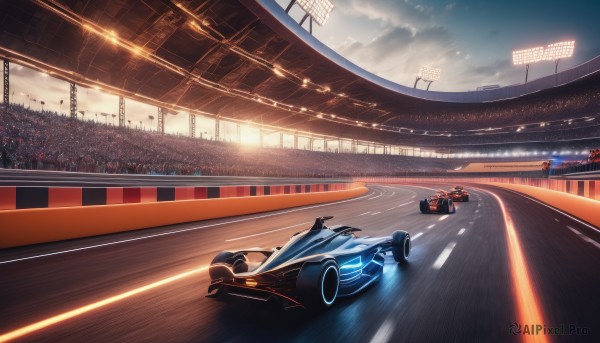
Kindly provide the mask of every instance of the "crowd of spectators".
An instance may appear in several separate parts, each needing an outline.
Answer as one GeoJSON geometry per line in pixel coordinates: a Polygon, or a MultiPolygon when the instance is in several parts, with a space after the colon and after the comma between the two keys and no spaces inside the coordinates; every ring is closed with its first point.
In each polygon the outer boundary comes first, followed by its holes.
{"type": "Polygon", "coordinates": [[[410,123],[413,128],[428,130],[447,130],[457,127],[464,129],[475,128],[482,128],[483,123],[493,123],[493,127],[509,126],[522,123],[533,123],[565,120],[563,119],[584,117],[590,114],[600,113],[600,83],[590,81],[579,85],[573,86],[556,94],[536,94],[520,99],[514,99],[492,103],[463,105],[457,104],[449,106],[445,104],[433,109],[425,110],[411,109],[398,118],[406,123],[410,123]]]}
{"type": "Polygon", "coordinates": [[[551,171],[551,175],[561,175],[573,173],[586,172],[600,171],[600,149],[593,149],[589,151],[588,159],[580,160],[564,161],[559,164],[551,171]]]}
{"type": "MultiPolygon", "coordinates": [[[[329,153],[292,149],[245,147],[237,144],[149,132],[86,121],[75,120],[47,111],[38,112],[29,110],[20,105],[0,108],[0,167],[6,168],[108,173],[177,175],[264,176],[318,177],[375,176],[397,176],[427,174],[441,174],[465,164],[465,159],[445,159],[387,155],[340,153],[329,153]]],[[[589,161],[599,162],[600,150],[590,151],[589,161]]]]}
{"type": "Polygon", "coordinates": [[[366,154],[328,153],[291,149],[265,148],[253,148],[229,143],[154,133],[109,125],[70,119],[52,112],[36,112],[14,105],[0,109],[0,140],[1,166],[5,168],[110,173],[181,175],[282,176],[301,177],[331,177],[385,175],[405,175],[411,173],[443,172],[456,167],[457,162],[439,159],[366,154]]]}

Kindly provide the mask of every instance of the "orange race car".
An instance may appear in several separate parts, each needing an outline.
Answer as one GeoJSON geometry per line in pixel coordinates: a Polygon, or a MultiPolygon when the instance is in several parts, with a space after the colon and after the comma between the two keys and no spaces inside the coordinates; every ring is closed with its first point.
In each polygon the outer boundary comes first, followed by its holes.
{"type": "Polygon", "coordinates": [[[451,199],[456,202],[468,202],[469,200],[469,194],[468,192],[464,190],[462,186],[455,186],[448,194],[451,199]]]}
{"type": "Polygon", "coordinates": [[[438,190],[435,195],[431,196],[426,199],[420,201],[419,208],[422,214],[430,213],[445,213],[447,214],[456,212],[456,210],[452,200],[447,192],[440,190],[438,190]]]}

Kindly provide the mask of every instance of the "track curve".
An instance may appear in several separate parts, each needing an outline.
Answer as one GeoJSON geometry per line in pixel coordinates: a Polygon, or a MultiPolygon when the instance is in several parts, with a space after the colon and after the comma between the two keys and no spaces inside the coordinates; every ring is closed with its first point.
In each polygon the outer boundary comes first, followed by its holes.
{"type": "Polygon", "coordinates": [[[587,335],[560,337],[569,340],[598,341],[600,327],[596,316],[600,303],[597,293],[600,277],[596,271],[600,263],[600,234],[594,229],[517,194],[489,186],[471,187],[471,202],[457,204],[457,213],[450,215],[422,215],[418,210],[418,201],[441,186],[424,187],[371,185],[369,193],[359,198],[333,203],[253,215],[215,220],[0,251],[0,274],[10,276],[0,279],[0,301],[4,318],[0,324],[0,335],[76,309],[136,290],[141,291],[31,331],[17,339],[29,341],[88,341],[251,342],[258,341],[291,342],[320,341],[326,342],[507,341],[518,339],[509,333],[509,324],[520,320],[521,301],[514,288],[515,268],[503,207],[510,218],[523,255],[535,301],[545,322],[532,324],[574,326],[587,329],[587,335]],[[409,231],[414,241],[408,266],[398,266],[391,257],[386,257],[383,280],[356,296],[341,300],[331,309],[317,315],[296,312],[286,313],[249,305],[225,304],[204,297],[210,280],[204,269],[216,253],[222,250],[256,246],[273,247],[285,242],[293,233],[306,228],[316,216],[333,215],[332,224],[343,223],[363,228],[362,235],[384,235],[398,229],[409,231]],[[147,289],[143,288],[162,280],[170,281],[147,289]]]}

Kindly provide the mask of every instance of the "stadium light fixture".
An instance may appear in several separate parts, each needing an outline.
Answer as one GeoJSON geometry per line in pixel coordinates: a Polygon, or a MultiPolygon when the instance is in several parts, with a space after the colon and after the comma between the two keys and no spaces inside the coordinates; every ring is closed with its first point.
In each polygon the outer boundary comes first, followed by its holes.
{"type": "Polygon", "coordinates": [[[564,58],[568,58],[572,56],[575,48],[575,41],[565,41],[549,44],[545,47],[540,46],[532,48],[513,51],[513,65],[526,65],[526,72],[525,83],[527,82],[530,63],[536,63],[542,61],[555,61],[555,73],[557,73],[559,61],[564,58]]]}
{"type": "Polygon", "coordinates": [[[309,18],[309,31],[312,35],[312,26],[313,20],[320,26],[324,26],[334,8],[332,1],[328,0],[291,0],[285,10],[286,13],[289,13],[294,4],[298,4],[302,9],[306,13],[300,21],[299,24],[301,27],[305,21],[309,18]]]}
{"type": "Polygon", "coordinates": [[[574,51],[575,45],[575,41],[563,41],[565,42],[560,42],[549,44],[544,51],[544,55],[543,59],[549,61],[555,61],[555,74],[557,73],[558,65],[560,60],[566,58],[572,57],[574,51]]]}
{"type": "Polygon", "coordinates": [[[540,47],[528,48],[530,49],[517,50],[512,52],[513,60],[514,65],[526,65],[526,70],[525,83],[527,83],[528,77],[528,72],[530,64],[538,62],[542,60],[544,56],[544,47],[540,47]]]}
{"type": "Polygon", "coordinates": [[[427,66],[424,66],[420,68],[413,88],[416,88],[417,84],[419,80],[422,80],[429,83],[427,87],[427,91],[429,88],[432,82],[439,80],[441,73],[441,69],[439,68],[435,68],[427,66]]]}

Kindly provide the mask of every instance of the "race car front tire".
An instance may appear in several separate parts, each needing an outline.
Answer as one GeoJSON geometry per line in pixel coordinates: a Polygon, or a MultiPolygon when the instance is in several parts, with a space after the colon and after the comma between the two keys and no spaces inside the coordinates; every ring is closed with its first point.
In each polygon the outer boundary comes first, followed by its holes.
{"type": "Polygon", "coordinates": [[[397,263],[403,264],[407,263],[410,255],[411,245],[411,241],[410,236],[408,232],[397,230],[392,235],[392,253],[394,258],[397,263]]]}
{"type": "Polygon", "coordinates": [[[424,214],[427,213],[428,204],[427,200],[421,200],[419,206],[420,211],[424,214]]]}

